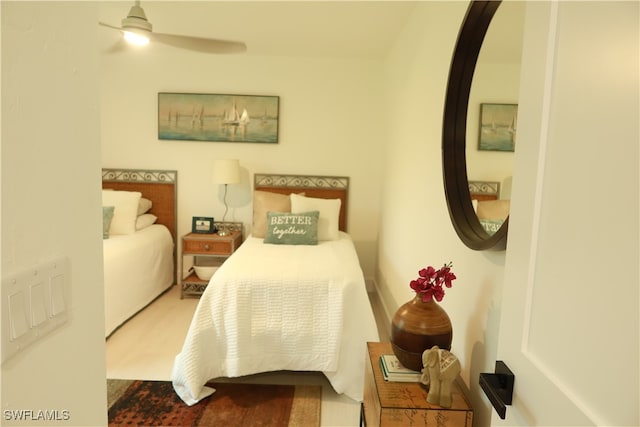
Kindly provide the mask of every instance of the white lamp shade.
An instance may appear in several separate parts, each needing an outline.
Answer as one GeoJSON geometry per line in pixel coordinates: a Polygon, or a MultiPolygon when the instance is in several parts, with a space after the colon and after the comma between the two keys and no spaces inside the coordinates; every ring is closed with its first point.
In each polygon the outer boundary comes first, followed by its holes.
{"type": "Polygon", "coordinates": [[[240,172],[239,161],[236,159],[232,159],[228,160],[215,160],[213,167],[213,182],[217,184],[235,184],[240,182],[240,172]]]}

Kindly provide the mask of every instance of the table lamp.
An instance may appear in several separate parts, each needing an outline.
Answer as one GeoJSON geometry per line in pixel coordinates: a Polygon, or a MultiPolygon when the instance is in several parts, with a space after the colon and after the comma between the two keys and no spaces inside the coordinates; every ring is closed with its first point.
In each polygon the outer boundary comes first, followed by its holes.
{"type": "MultiPolygon", "coordinates": [[[[223,198],[225,209],[222,221],[224,224],[228,208],[228,206],[226,201],[227,189],[228,184],[235,184],[240,182],[240,174],[239,161],[236,159],[225,159],[223,160],[215,160],[213,167],[213,182],[216,184],[224,184],[224,194],[223,198]]],[[[219,235],[224,236],[229,234],[223,224],[218,231],[219,235]]]]}

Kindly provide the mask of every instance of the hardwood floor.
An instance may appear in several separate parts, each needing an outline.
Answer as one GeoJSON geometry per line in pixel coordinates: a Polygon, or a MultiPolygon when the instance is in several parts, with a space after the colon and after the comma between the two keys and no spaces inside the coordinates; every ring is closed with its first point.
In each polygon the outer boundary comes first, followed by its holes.
{"type": "MultiPolygon", "coordinates": [[[[106,341],[106,364],[107,378],[121,379],[170,380],[174,357],[179,353],[198,301],[194,298],[180,299],[180,291],[178,285],[173,287],[133,318],[116,330],[106,341]]],[[[359,426],[360,404],[345,396],[336,394],[323,374],[311,372],[277,372],[253,375],[232,380],[236,382],[266,383],[277,384],[315,384],[323,386],[322,426],[359,426]]],[[[377,324],[381,341],[389,341],[390,325],[377,294],[369,293],[370,300],[377,324]]]]}

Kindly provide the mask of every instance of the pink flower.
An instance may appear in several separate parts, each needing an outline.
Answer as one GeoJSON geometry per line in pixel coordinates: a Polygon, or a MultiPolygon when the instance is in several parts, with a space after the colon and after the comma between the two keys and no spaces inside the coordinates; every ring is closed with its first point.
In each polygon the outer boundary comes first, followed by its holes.
{"type": "Polygon", "coordinates": [[[442,287],[437,286],[432,288],[432,297],[436,299],[438,302],[442,301],[443,298],[445,294],[444,288],[443,290],[442,287]]]}
{"type": "Polygon", "coordinates": [[[416,293],[422,294],[422,299],[425,303],[434,299],[439,302],[443,299],[445,292],[443,288],[443,285],[448,288],[452,288],[452,282],[456,279],[456,275],[451,272],[452,263],[450,262],[437,270],[431,266],[421,269],[418,273],[419,277],[411,281],[409,285],[416,293]]]}

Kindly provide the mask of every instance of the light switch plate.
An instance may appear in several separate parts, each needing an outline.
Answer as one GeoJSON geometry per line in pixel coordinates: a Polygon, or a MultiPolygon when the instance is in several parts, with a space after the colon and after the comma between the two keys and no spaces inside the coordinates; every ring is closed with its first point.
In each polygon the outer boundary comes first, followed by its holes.
{"type": "Polygon", "coordinates": [[[34,342],[66,322],[69,299],[70,263],[68,257],[58,257],[2,278],[2,332],[2,363],[21,351],[34,342]]]}
{"type": "Polygon", "coordinates": [[[19,290],[8,296],[9,320],[10,333],[9,335],[11,341],[17,340],[29,331],[29,325],[27,319],[28,305],[25,296],[25,291],[19,290]]]}
{"type": "Polygon", "coordinates": [[[51,316],[55,316],[59,315],[65,311],[65,288],[64,284],[65,280],[65,274],[61,272],[61,274],[57,274],[49,277],[50,303],[51,312],[51,316]]]}
{"type": "Polygon", "coordinates": [[[29,289],[31,316],[30,315],[31,327],[35,327],[39,326],[48,319],[46,290],[43,282],[37,282],[39,283],[32,284],[29,289]]]}

